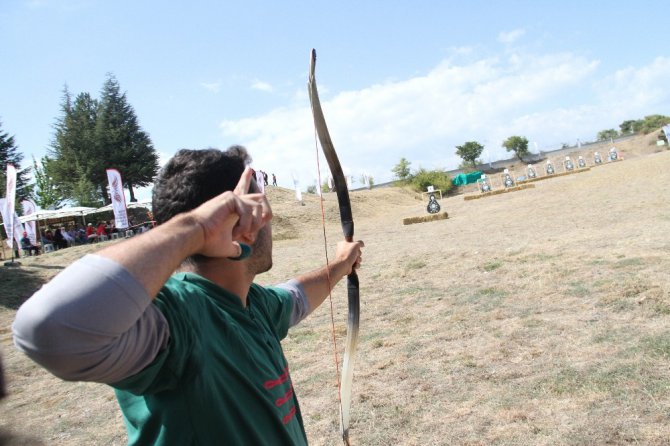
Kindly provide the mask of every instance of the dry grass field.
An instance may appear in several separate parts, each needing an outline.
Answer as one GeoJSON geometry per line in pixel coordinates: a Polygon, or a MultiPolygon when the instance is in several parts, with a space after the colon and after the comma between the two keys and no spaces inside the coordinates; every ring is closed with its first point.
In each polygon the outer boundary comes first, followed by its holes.
{"type": "MultiPolygon", "coordinates": [[[[625,161],[608,164],[584,173],[538,182],[535,188],[467,202],[460,194],[440,200],[449,219],[403,226],[402,218],[425,214],[425,203],[401,188],[385,188],[351,193],[357,237],[366,242],[361,272],[361,329],[353,392],[351,439],[355,445],[667,445],[670,441],[670,197],[670,151],[655,152],[642,139],[627,149],[625,161]]],[[[0,336],[10,395],[0,406],[0,424],[6,444],[83,445],[122,445],[127,438],[111,389],[101,385],[62,382],[38,368],[12,347],[10,325],[17,306],[45,281],[88,249],[73,248],[26,260],[21,267],[0,269],[0,336]]],[[[284,344],[304,416],[308,437],[312,445],[338,445],[339,437],[336,378],[328,302],[290,333],[284,344]]],[[[325,262],[319,200],[307,195],[303,206],[294,202],[290,191],[271,190],[269,194],[275,213],[274,269],[257,279],[268,285],[325,262]]],[[[340,361],[346,330],[346,289],[342,283],[333,291],[333,306],[340,361]]],[[[325,197],[329,254],[341,235],[334,194],[325,197]]]]}

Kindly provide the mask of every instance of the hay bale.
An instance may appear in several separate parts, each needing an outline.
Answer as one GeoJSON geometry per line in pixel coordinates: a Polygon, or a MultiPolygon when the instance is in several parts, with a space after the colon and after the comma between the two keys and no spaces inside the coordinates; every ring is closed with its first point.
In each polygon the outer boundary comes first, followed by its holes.
{"type": "Polygon", "coordinates": [[[439,213],[413,217],[408,217],[403,219],[403,225],[408,225],[416,223],[420,223],[433,221],[447,219],[449,214],[445,211],[439,213]]]}
{"type": "Polygon", "coordinates": [[[519,191],[520,190],[531,188],[535,188],[535,184],[524,184],[504,189],[495,190],[488,192],[464,196],[464,200],[471,200],[488,197],[489,196],[519,191]]]}
{"type": "Polygon", "coordinates": [[[584,168],[578,168],[572,171],[568,171],[549,175],[545,175],[540,177],[518,181],[517,184],[525,184],[544,180],[552,178],[564,176],[589,171],[592,167],[586,167],[584,168]]]}

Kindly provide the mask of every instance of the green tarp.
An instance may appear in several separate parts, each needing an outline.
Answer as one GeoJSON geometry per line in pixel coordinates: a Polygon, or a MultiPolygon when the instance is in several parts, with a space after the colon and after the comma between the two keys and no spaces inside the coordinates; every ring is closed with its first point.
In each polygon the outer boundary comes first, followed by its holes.
{"type": "Polygon", "coordinates": [[[452,184],[455,186],[461,186],[469,184],[474,183],[481,178],[482,172],[478,171],[465,174],[461,173],[452,179],[452,184]]]}

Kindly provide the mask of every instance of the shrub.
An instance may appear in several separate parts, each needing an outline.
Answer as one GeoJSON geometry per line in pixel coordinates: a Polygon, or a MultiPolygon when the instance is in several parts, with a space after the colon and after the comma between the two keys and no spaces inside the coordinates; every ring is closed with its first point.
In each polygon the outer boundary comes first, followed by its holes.
{"type": "Polygon", "coordinates": [[[447,194],[453,187],[452,180],[446,171],[442,170],[433,170],[429,171],[422,168],[417,171],[407,180],[407,184],[414,190],[417,192],[425,192],[430,185],[437,189],[441,190],[443,194],[447,194]]]}

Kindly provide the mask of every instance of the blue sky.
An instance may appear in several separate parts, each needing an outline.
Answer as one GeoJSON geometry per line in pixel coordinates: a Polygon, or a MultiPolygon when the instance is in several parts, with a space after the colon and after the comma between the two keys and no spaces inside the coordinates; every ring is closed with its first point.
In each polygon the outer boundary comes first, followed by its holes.
{"type": "MultiPolygon", "coordinates": [[[[74,95],[85,90],[97,97],[107,73],[113,72],[164,161],[181,148],[226,147],[233,144],[245,144],[254,158],[254,167],[278,174],[279,184],[291,188],[294,175],[304,190],[316,177],[315,140],[306,87],[310,48],[316,48],[318,56],[316,75],[325,116],[345,173],[357,179],[366,172],[380,182],[391,180],[391,168],[404,156],[417,168],[455,168],[460,162],[454,147],[472,139],[485,145],[484,160],[508,157],[500,143],[510,135],[526,136],[534,147],[547,150],[570,142],[594,140],[597,132],[652,113],[670,114],[670,24],[667,19],[667,2],[657,1],[498,1],[308,1],[259,1],[2,0],[0,7],[0,118],[3,130],[14,136],[28,166],[32,156],[44,156],[51,140],[65,83],[74,95]]],[[[149,197],[149,190],[143,190],[139,198],[149,197]]]]}

